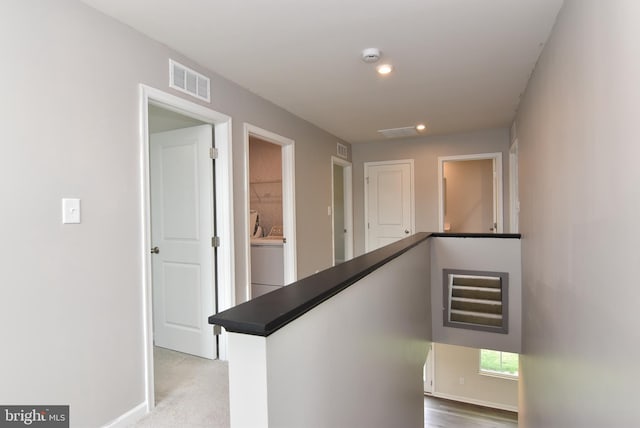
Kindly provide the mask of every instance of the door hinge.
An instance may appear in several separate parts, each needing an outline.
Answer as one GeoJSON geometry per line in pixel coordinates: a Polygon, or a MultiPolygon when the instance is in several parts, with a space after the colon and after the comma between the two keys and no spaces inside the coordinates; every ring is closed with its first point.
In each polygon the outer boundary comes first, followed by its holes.
{"type": "Polygon", "coordinates": [[[366,179],[366,184],[369,184],[369,177],[364,178],[366,179]]]}
{"type": "Polygon", "coordinates": [[[220,247],[220,238],[217,236],[215,236],[211,238],[211,246],[215,248],[220,247]]]}
{"type": "Polygon", "coordinates": [[[213,325],[213,335],[216,336],[221,335],[221,326],[217,325],[213,325]]]}
{"type": "Polygon", "coordinates": [[[367,228],[370,229],[370,224],[368,221],[367,226],[367,228]]]}
{"type": "Polygon", "coordinates": [[[211,147],[209,150],[209,157],[212,159],[217,159],[218,157],[218,149],[214,147],[211,147]]]}

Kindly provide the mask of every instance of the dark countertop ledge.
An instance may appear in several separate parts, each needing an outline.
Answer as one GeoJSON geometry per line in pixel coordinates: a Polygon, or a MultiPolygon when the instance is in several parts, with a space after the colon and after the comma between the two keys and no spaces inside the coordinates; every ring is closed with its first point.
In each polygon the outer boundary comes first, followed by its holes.
{"type": "Polygon", "coordinates": [[[396,242],[300,280],[294,283],[251,300],[209,317],[207,322],[224,327],[226,331],[266,337],[369,274],[380,267],[431,237],[484,238],[503,238],[520,239],[520,234],[465,234],[420,232],[396,242]]]}

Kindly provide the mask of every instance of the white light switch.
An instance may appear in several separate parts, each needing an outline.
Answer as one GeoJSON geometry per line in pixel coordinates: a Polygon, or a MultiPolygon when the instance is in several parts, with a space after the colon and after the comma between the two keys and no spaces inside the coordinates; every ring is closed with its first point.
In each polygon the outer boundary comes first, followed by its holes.
{"type": "Polygon", "coordinates": [[[62,216],[63,224],[77,224],[81,223],[80,218],[80,199],[66,198],[62,198],[62,216]]]}

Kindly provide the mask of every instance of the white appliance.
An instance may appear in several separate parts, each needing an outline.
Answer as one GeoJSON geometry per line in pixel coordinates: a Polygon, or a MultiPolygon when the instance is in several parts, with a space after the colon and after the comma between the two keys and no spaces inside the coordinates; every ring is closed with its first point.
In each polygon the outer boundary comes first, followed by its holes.
{"type": "Polygon", "coordinates": [[[251,220],[249,231],[251,238],[251,290],[252,298],[254,298],[272,291],[284,286],[284,264],[282,226],[273,226],[267,237],[262,237],[262,230],[259,224],[259,213],[255,211],[250,212],[251,220]]]}

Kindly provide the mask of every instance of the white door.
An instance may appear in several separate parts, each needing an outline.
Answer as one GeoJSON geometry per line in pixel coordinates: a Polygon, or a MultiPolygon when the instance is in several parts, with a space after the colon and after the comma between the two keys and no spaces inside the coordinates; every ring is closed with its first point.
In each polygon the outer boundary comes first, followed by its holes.
{"type": "Polygon", "coordinates": [[[366,234],[366,251],[370,251],[386,245],[408,236],[414,232],[414,218],[413,209],[414,205],[413,176],[413,160],[404,160],[402,161],[380,162],[365,163],[366,211],[365,216],[367,233],[366,234]]]}
{"type": "Polygon", "coordinates": [[[154,343],[158,346],[211,359],[215,359],[217,351],[212,330],[207,321],[208,316],[214,313],[215,285],[213,239],[214,234],[213,197],[213,164],[209,153],[213,143],[212,127],[208,125],[152,134],[150,140],[151,219],[153,304],[154,343]]]}

